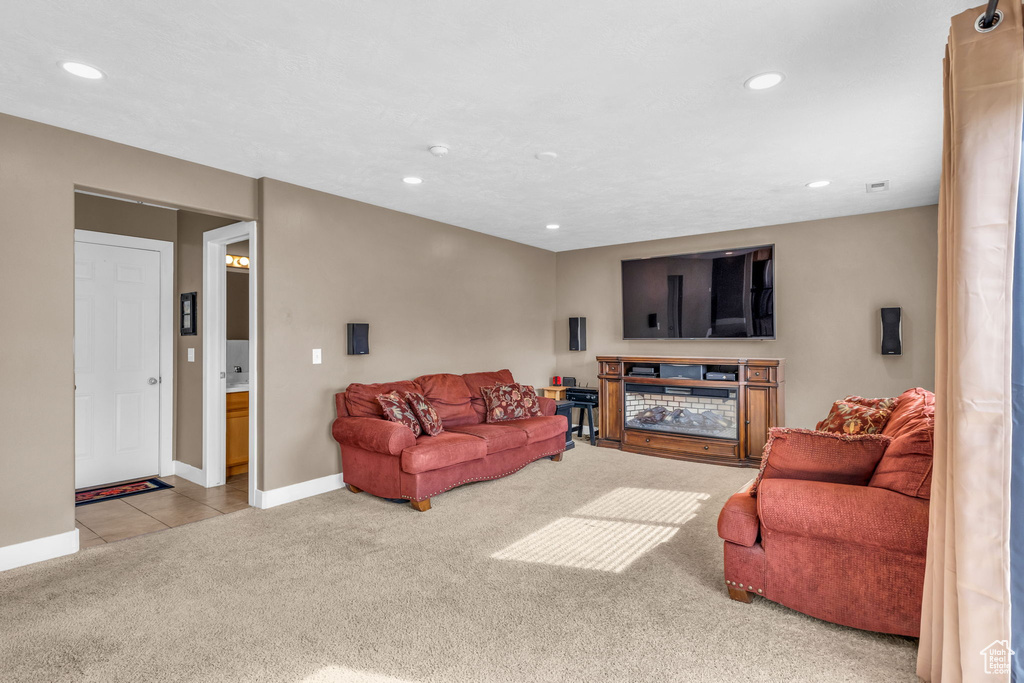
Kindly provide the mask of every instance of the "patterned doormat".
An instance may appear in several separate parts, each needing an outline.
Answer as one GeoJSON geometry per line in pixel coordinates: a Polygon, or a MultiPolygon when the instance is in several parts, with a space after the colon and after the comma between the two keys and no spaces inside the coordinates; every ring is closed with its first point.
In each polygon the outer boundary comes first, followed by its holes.
{"type": "Polygon", "coordinates": [[[76,507],[102,501],[137,495],[157,490],[173,488],[173,486],[156,478],[109,486],[104,486],[75,492],[76,507]]]}

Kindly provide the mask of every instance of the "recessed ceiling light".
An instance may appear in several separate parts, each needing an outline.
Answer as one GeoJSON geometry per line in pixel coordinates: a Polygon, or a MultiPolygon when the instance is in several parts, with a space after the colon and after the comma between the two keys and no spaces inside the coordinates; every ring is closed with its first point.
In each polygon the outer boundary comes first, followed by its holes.
{"type": "Polygon", "coordinates": [[[417,177],[406,177],[402,179],[404,183],[415,185],[420,184],[423,182],[421,178],[417,177]]]}
{"type": "Polygon", "coordinates": [[[69,73],[82,78],[94,80],[104,78],[103,72],[96,68],[85,64],[70,61],[61,63],[62,68],[69,73]]]}
{"type": "Polygon", "coordinates": [[[826,180],[819,180],[817,181],[810,182],[806,184],[806,187],[811,188],[822,188],[830,185],[832,181],[826,180]]]}
{"type": "Polygon", "coordinates": [[[559,229],[561,225],[557,224],[547,224],[546,227],[547,229],[552,230],[559,229]]]}
{"type": "Polygon", "coordinates": [[[746,88],[753,90],[765,90],[779,85],[784,79],[784,75],[777,72],[767,72],[749,78],[744,84],[746,88]]]}
{"type": "Polygon", "coordinates": [[[543,161],[550,161],[556,159],[558,156],[558,154],[554,152],[549,151],[545,152],[536,153],[535,158],[543,161]]]}

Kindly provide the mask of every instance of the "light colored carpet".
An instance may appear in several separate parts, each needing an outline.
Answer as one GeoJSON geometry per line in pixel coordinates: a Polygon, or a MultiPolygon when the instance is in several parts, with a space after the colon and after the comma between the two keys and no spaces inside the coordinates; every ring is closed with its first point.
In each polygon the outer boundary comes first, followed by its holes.
{"type": "Polygon", "coordinates": [[[728,600],[722,576],[722,550],[714,528],[722,502],[755,472],[620,453],[579,443],[559,464],[544,459],[505,479],[465,486],[437,497],[428,513],[361,494],[338,491],[266,511],[248,510],[82,551],[76,555],[0,574],[0,678],[4,681],[276,681],[291,683],[379,683],[461,681],[913,681],[916,641],[863,632],[822,622],[757,598],[751,606],[728,600]]]}

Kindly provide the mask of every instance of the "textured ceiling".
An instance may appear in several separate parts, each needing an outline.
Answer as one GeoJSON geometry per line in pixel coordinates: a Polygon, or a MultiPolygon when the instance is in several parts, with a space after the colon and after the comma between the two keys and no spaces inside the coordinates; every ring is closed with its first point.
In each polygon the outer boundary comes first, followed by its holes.
{"type": "Polygon", "coordinates": [[[251,176],[267,176],[556,251],[923,205],[937,202],[941,139],[941,63],[950,16],[981,1],[927,0],[736,0],[726,3],[685,3],[680,0],[492,3],[475,0],[412,1],[172,2],[4,0],[0,23],[0,111],[251,176]],[[59,60],[80,60],[105,70],[106,80],[86,82],[59,69],[59,60]],[[774,90],[752,92],[741,87],[746,77],[769,70],[783,71],[787,79],[774,90]],[[866,194],[864,184],[891,180],[889,193],[866,194]],[[431,144],[450,145],[450,155],[436,159],[426,151],[431,144]],[[823,177],[834,181],[828,189],[810,190],[804,184],[823,177]],[[535,153],[551,150],[560,155],[554,162],[537,161],[535,153]],[[406,175],[422,176],[422,186],[403,184],[406,175]]]}

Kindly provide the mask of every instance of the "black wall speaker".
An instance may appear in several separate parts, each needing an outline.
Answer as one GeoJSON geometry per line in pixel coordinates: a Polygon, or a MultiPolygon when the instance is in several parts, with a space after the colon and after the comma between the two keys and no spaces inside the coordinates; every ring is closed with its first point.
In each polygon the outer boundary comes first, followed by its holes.
{"type": "Polygon", "coordinates": [[[586,317],[569,317],[569,351],[582,351],[586,350],[586,317]]]}
{"type": "Polygon", "coordinates": [[[348,355],[361,355],[369,353],[368,338],[369,323],[349,323],[347,326],[348,348],[348,355]]]}
{"type": "Polygon", "coordinates": [[[890,307],[886,308],[881,308],[881,355],[902,355],[902,332],[901,311],[901,307],[890,307]]]}

